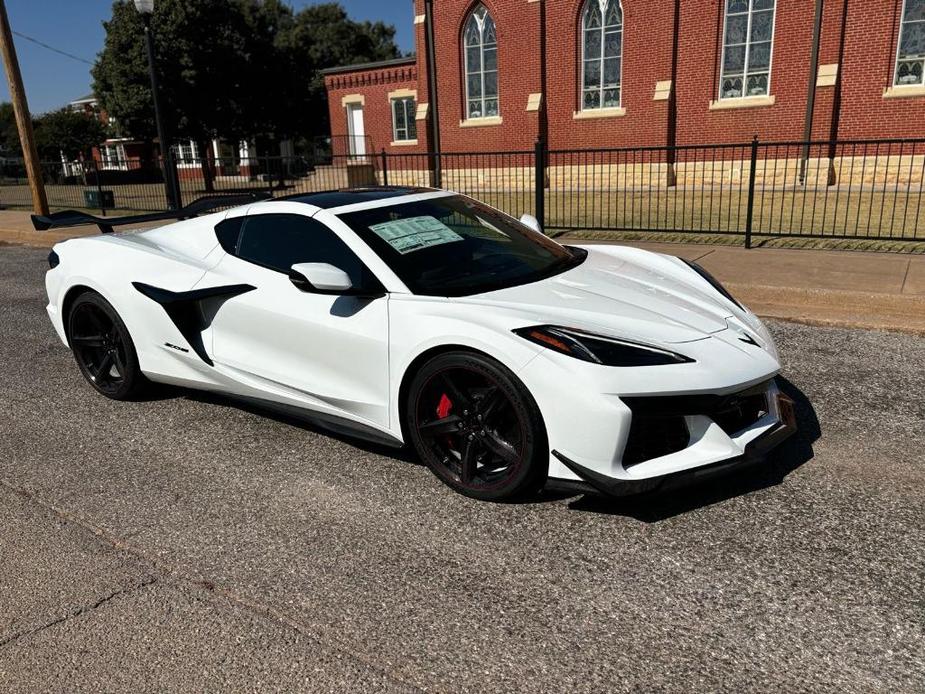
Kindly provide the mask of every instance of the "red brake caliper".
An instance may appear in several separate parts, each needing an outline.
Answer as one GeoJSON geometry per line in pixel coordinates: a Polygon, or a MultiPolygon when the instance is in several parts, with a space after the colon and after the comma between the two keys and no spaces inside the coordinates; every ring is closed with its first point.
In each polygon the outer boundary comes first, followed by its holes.
{"type": "MultiPolygon", "coordinates": [[[[437,415],[438,419],[443,419],[449,416],[453,408],[453,403],[444,392],[441,396],[437,409],[437,415]]],[[[452,451],[453,448],[453,443],[452,436],[448,435],[446,437],[446,443],[452,451]]]]}

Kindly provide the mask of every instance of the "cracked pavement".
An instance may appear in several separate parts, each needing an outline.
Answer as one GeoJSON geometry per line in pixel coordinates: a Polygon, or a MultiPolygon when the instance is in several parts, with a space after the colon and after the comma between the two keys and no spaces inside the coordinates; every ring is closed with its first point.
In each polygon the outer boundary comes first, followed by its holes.
{"type": "Polygon", "coordinates": [[[4,691],[124,691],[299,690],[303,689],[401,691],[412,689],[357,658],[328,647],[283,620],[268,619],[257,606],[217,592],[212,584],[166,574],[137,551],[116,548],[119,541],[19,491],[14,491],[7,480],[0,482],[0,526],[5,530],[0,546],[0,683],[4,691]]]}
{"type": "Polygon", "coordinates": [[[0,256],[0,691],[537,691],[740,691],[922,692],[925,677],[925,339],[908,336],[772,322],[801,418],[802,433],[765,467],[672,497],[633,503],[549,494],[524,505],[489,505],[456,496],[410,459],[209,396],[168,389],[144,403],[112,403],[92,393],[44,316],[45,252],[6,246],[0,256]]]}

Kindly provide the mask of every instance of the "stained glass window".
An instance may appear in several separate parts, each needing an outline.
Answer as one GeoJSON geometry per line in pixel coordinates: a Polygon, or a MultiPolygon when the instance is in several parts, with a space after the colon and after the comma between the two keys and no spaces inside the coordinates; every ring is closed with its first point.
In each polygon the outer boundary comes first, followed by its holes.
{"type": "Polygon", "coordinates": [[[921,85],[925,84],[923,77],[925,70],[925,0],[905,0],[903,8],[902,23],[899,38],[896,72],[894,84],[898,86],[921,85]]]}
{"type": "Polygon", "coordinates": [[[474,9],[465,26],[464,36],[467,118],[499,117],[497,41],[496,26],[491,16],[482,4],[474,9]]]}
{"type": "Polygon", "coordinates": [[[401,97],[392,100],[393,134],[393,138],[396,142],[403,141],[411,141],[416,140],[417,136],[416,123],[416,102],[414,97],[401,97]]]}
{"type": "Polygon", "coordinates": [[[769,89],[775,9],[775,0],[726,0],[720,94],[721,99],[768,95],[769,89]]]}
{"type": "Polygon", "coordinates": [[[621,3],[617,0],[588,0],[584,9],[582,22],[583,40],[582,81],[582,110],[591,110],[605,108],[618,108],[621,104],[622,58],[623,18],[621,3]]]}

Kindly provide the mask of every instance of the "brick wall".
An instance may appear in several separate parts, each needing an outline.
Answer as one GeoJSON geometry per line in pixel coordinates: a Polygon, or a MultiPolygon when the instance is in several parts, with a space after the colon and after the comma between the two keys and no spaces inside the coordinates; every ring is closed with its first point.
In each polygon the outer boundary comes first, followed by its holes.
{"type": "Polygon", "coordinates": [[[621,102],[626,115],[601,118],[575,119],[575,113],[580,110],[581,68],[581,15],[584,4],[573,0],[547,0],[548,99],[549,137],[551,147],[557,149],[626,147],[664,144],[667,131],[668,101],[653,99],[657,82],[671,79],[673,3],[641,0],[624,0],[622,95],[621,102]],[[663,27],[662,31],[652,31],[657,27],[663,27]]]}
{"type": "Polygon", "coordinates": [[[844,80],[842,90],[842,107],[837,136],[846,139],[877,137],[911,138],[925,136],[925,97],[899,98],[884,98],[884,90],[892,85],[900,19],[901,3],[888,0],[871,0],[869,11],[865,11],[858,0],[851,0],[845,30],[844,80]]]}
{"type": "Polygon", "coordinates": [[[417,144],[393,145],[393,130],[390,94],[414,92],[419,102],[426,98],[419,92],[417,63],[409,62],[408,64],[369,69],[326,75],[325,80],[329,102],[331,133],[335,141],[335,154],[347,154],[344,143],[348,135],[348,119],[344,98],[362,97],[365,131],[373,153],[384,149],[390,153],[403,154],[426,152],[428,148],[427,132],[424,122],[418,122],[417,144]]]}
{"type": "MultiPolygon", "coordinates": [[[[775,103],[748,108],[710,109],[718,95],[724,0],[682,0],[677,73],[672,75],[674,4],[673,0],[624,0],[622,113],[600,118],[574,118],[579,109],[582,0],[483,0],[497,24],[501,124],[464,128],[465,115],[461,35],[464,22],[477,3],[472,0],[434,0],[435,42],[439,88],[441,145],[444,152],[482,152],[531,149],[541,130],[541,112],[528,110],[529,95],[541,92],[541,4],[545,3],[546,36],[546,106],[550,146],[555,149],[616,148],[667,144],[670,130],[668,100],[654,100],[656,83],[673,79],[677,102],[675,129],[678,144],[746,142],[756,135],[763,141],[789,141],[803,139],[814,17],[814,0],[777,0],[770,90],[775,103]]],[[[846,139],[925,137],[925,96],[886,98],[883,93],[892,83],[901,0],[826,0],[820,44],[819,65],[838,65],[842,86],[818,86],[816,92],[812,138],[827,139],[833,134],[846,139]]],[[[367,105],[366,122],[375,147],[389,149],[391,125],[387,93],[396,88],[418,89],[418,102],[427,103],[428,88],[424,23],[415,23],[417,64],[400,70],[362,71],[327,77],[334,135],[346,134],[346,117],[340,99],[351,92],[365,95],[367,105]]],[[[424,122],[418,122],[419,144],[415,151],[427,150],[424,122]]],[[[415,0],[415,14],[423,19],[425,0],[415,0]]]]}
{"type": "Polygon", "coordinates": [[[443,150],[449,152],[531,149],[538,133],[539,113],[526,111],[530,93],[541,92],[539,61],[540,3],[523,0],[486,0],[482,3],[487,7],[496,24],[498,40],[498,64],[501,125],[474,127],[460,127],[465,118],[465,99],[463,57],[461,42],[463,26],[471,10],[479,3],[463,0],[435,0],[435,45],[438,58],[438,80],[440,87],[440,130],[443,150]]]}
{"type": "Polygon", "coordinates": [[[686,0],[682,2],[679,68],[677,78],[678,117],[678,144],[749,141],[756,133],[763,140],[801,139],[805,113],[814,8],[814,0],[778,0],[776,9],[770,91],[775,103],[769,106],[710,110],[711,102],[718,100],[722,25],[723,21],[723,0],[686,0]]]}

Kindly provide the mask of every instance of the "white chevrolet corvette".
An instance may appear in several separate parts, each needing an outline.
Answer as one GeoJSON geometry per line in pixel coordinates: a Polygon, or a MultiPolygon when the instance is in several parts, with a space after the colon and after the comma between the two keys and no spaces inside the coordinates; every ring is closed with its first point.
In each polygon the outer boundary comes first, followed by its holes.
{"type": "MultiPolygon", "coordinates": [[[[463,195],[430,189],[374,187],[263,200],[150,230],[72,239],[54,246],[46,279],[49,318],[89,383],[107,398],[129,399],[151,381],[219,392],[303,417],[342,432],[396,446],[410,444],[440,479],[463,494],[486,500],[508,499],[565,483],[615,496],[651,491],[758,459],[795,430],[793,403],[778,388],[779,359],[771,337],[761,322],[702,268],[675,257],[612,245],[564,246],[544,236],[533,218],[515,219],[463,195]]],[[[96,222],[108,233],[113,226],[168,217],[160,214],[106,220],[68,211],[34,219],[37,229],[96,222]]],[[[186,217],[232,200],[203,200],[172,216],[186,217]]]]}

